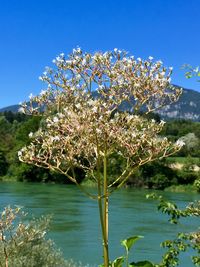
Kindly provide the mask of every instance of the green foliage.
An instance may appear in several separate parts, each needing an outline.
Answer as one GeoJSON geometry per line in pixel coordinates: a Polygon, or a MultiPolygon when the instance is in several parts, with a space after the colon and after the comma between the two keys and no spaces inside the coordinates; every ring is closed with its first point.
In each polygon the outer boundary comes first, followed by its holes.
{"type": "Polygon", "coordinates": [[[187,157],[185,163],[184,163],[182,168],[178,171],[177,172],[177,180],[178,184],[182,184],[185,185],[189,184],[193,184],[195,180],[197,180],[199,177],[199,173],[198,171],[194,171],[194,166],[198,164],[198,162],[197,160],[193,160],[193,158],[189,157],[187,157]]]}
{"type": "Polygon", "coordinates": [[[122,241],[121,240],[121,244],[125,247],[127,253],[129,252],[132,247],[136,242],[138,240],[144,237],[142,236],[131,236],[133,237],[129,237],[129,238],[122,241]]]}
{"type": "MultiPolygon", "coordinates": [[[[200,233],[199,228],[196,232],[188,233],[178,233],[176,237],[172,240],[167,240],[161,243],[161,247],[165,248],[167,251],[163,255],[161,263],[153,263],[147,260],[136,262],[131,262],[130,264],[128,258],[130,249],[134,246],[137,241],[143,237],[141,236],[133,236],[120,242],[125,247],[126,251],[126,255],[117,258],[108,266],[115,267],[120,267],[124,266],[143,267],[173,267],[178,266],[180,262],[179,258],[181,253],[185,252],[192,249],[195,253],[191,256],[191,260],[194,266],[200,266],[200,233]]],[[[196,201],[190,204],[184,209],[179,209],[176,204],[165,200],[162,196],[157,196],[155,193],[147,195],[147,198],[151,199],[155,199],[159,201],[158,208],[161,212],[169,216],[169,221],[174,224],[177,224],[182,217],[187,218],[196,217],[200,217],[200,201],[196,201]]]]}
{"type": "MultiPolygon", "coordinates": [[[[182,252],[186,252],[188,249],[192,249],[194,251],[194,255],[191,256],[192,263],[196,266],[200,266],[200,233],[199,228],[196,232],[188,233],[178,233],[175,239],[162,242],[161,246],[167,249],[167,252],[163,255],[162,262],[156,266],[160,267],[164,267],[179,266],[179,257],[182,252]]],[[[177,224],[180,218],[186,217],[187,218],[196,217],[200,217],[200,201],[195,201],[194,203],[190,203],[185,209],[179,209],[176,204],[167,201],[161,196],[157,196],[156,194],[147,195],[147,198],[156,199],[159,201],[158,208],[162,213],[169,215],[169,221],[172,223],[177,224]]]]}
{"type": "Polygon", "coordinates": [[[195,157],[199,157],[200,153],[200,123],[198,122],[194,122],[187,120],[174,120],[166,123],[164,128],[162,132],[162,135],[166,136],[172,140],[173,141],[174,141],[178,138],[184,139],[186,145],[182,147],[182,148],[177,154],[177,155],[186,157],[190,155],[190,156],[195,157]]]}
{"type": "Polygon", "coordinates": [[[177,172],[171,168],[167,165],[165,160],[161,160],[163,161],[156,161],[153,163],[145,164],[147,165],[142,166],[137,174],[140,180],[140,182],[143,181],[143,186],[145,186],[149,188],[158,189],[163,189],[170,186],[170,185],[178,183],[177,182],[177,172]]]}
{"type": "Polygon", "coordinates": [[[5,157],[5,153],[2,151],[0,151],[0,176],[2,176],[6,174],[8,168],[8,164],[6,158],[5,157]]]}
{"type": "MultiPolygon", "coordinates": [[[[130,267],[130,266],[135,267],[154,267],[155,265],[151,262],[146,260],[144,261],[135,262],[129,263],[129,253],[131,249],[135,244],[136,242],[142,238],[144,237],[142,236],[134,236],[130,237],[121,241],[121,245],[125,248],[126,252],[126,254],[117,258],[111,262],[109,264],[110,267],[121,267],[125,266],[130,267]]],[[[100,265],[98,266],[100,267],[104,267],[104,264],[100,265]]]]}
{"type": "Polygon", "coordinates": [[[1,240],[0,238],[0,266],[19,267],[24,267],[28,266],[33,267],[73,267],[78,266],[72,261],[65,261],[60,250],[56,249],[54,243],[49,239],[45,239],[46,232],[50,221],[50,217],[42,217],[38,219],[34,219],[27,223],[24,222],[26,218],[26,214],[18,208],[13,209],[9,207],[7,207],[1,212],[0,223],[1,226],[0,231],[1,240]]]}
{"type": "MultiPolygon", "coordinates": [[[[199,66],[195,67],[194,67],[189,64],[184,64],[182,67],[182,69],[186,70],[185,75],[185,76],[187,79],[194,78],[192,77],[198,78],[200,77],[200,73],[199,66]]],[[[199,79],[196,80],[199,82],[199,79]]]]}
{"type": "Polygon", "coordinates": [[[134,262],[133,262],[128,266],[137,267],[152,267],[156,266],[151,263],[152,262],[146,261],[140,261],[136,263],[134,262]]]}
{"type": "Polygon", "coordinates": [[[28,118],[28,116],[22,113],[16,112],[18,113],[15,113],[11,111],[4,111],[2,114],[9,123],[13,123],[15,121],[19,122],[23,122],[27,120],[28,118]]]}
{"type": "Polygon", "coordinates": [[[111,266],[114,267],[121,267],[124,261],[124,257],[122,256],[118,258],[117,258],[112,262],[111,266]]]}
{"type": "Polygon", "coordinates": [[[192,193],[190,192],[194,192],[198,191],[196,190],[194,185],[188,184],[190,185],[173,185],[169,187],[168,187],[163,191],[170,192],[185,192],[192,193]]]}
{"type": "Polygon", "coordinates": [[[181,252],[185,252],[189,249],[192,248],[198,254],[196,254],[191,257],[192,261],[195,266],[200,266],[200,255],[199,257],[200,249],[200,245],[199,240],[196,239],[199,238],[200,234],[199,232],[195,232],[197,233],[191,233],[187,234],[183,233],[179,233],[175,239],[173,240],[169,240],[162,242],[161,246],[167,249],[168,251],[163,255],[163,259],[161,264],[159,266],[163,267],[170,266],[178,266],[179,264],[179,257],[181,252]]]}
{"type": "Polygon", "coordinates": [[[29,119],[22,123],[17,127],[17,130],[15,134],[15,139],[16,145],[22,144],[30,142],[29,135],[30,132],[34,132],[38,130],[40,124],[41,118],[36,116],[33,117],[29,116],[29,119]]]}
{"type": "Polygon", "coordinates": [[[45,182],[49,180],[49,171],[44,170],[40,168],[31,166],[32,165],[25,164],[21,163],[23,164],[12,165],[9,170],[10,174],[11,177],[12,175],[14,179],[18,181],[39,182],[45,182]]]}
{"type": "Polygon", "coordinates": [[[194,181],[194,185],[197,191],[200,192],[200,176],[198,176],[198,178],[194,181]]]}
{"type": "MultiPolygon", "coordinates": [[[[173,141],[178,138],[185,137],[188,145],[183,147],[179,153],[179,156],[183,156],[185,157],[173,158],[169,158],[165,161],[161,161],[152,163],[142,166],[134,171],[127,181],[126,184],[131,186],[153,188],[154,189],[164,189],[173,185],[187,185],[191,184],[197,185],[199,176],[198,172],[195,172],[191,166],[200,165],[199,157],[200,151],[200,123],[195,123],[190,121],[180,120],[175,121],[166,122],[162,135],[168,136],[173,141]],[[184,167],[180,170],[175,170],[168,166],[172,163],[174,158],[176,163],[177,161],[183,163],[184,167]],[[188,143],[188,137],[191,137],[188,143]]],[[[63,175],[19,162],[17,155],[17,151],[30,142],[28,135],[31,132],[35,132],[41,123],[41,118],[36,116],[34,117],[25,115],[20,113],[5,112],[0,115],[0,177],[4,179],[35,182],[45,182],[66,183],[67,181],[63,175]]],[[[116,153],[113,153],[108,159],[108,178],[110,183],[126,168],[125,160],[116,153]]],[[[85,178],[85,173],[81,170],[76,169],[77,176],[82,181],[88,182],[85,178]]],[[[159,121],[159,117],[153,114],[149,114],[150,118],[153,118],[159,121]]],[[[103,166],[101,166],[101,172],[103,172],[103,166]]]]}
{"type": "MultiPolygon", "coordinates": [[[[45,182],[66,183],[67,180],[65,176],[54,172],[31,165],[25,164],[20,162],[17,155],[18,150],[22,148],[24,145],[29,144],[30,140],[28,136],[30,132],[36,132],[39,126],[42,122],[40,116],[28,116],[21,113],[12,113],[10,110],[0,114],[0,176],[2,179],[20,181],[41,182],[45,182]]],[[[75,171],[80,179],[83,180],[84,176],[83,172],[76,169],[75,171]]]]}

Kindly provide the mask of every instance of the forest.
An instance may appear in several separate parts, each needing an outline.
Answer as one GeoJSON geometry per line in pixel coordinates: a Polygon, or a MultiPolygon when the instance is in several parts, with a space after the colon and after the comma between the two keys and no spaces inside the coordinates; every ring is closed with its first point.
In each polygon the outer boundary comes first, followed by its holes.
{"type": "MultiPolygon", "coordinates": [[[[134,173],[129,178],[126,183],[127,186],[141,187],[145,188],[162,189],[179,186],[188,188],[192,190],[200,191],[200,173],[199,169],[200,165],[200,123],[187,120],[171,120],[166,122],[163,130],[160,134],[167,137],[173,142],[181,138],[185,144],[181,150],[172,157],[149,163],[136,169],[134,173]]],[[[19,113],[14,113],[10,111],[6,111],[1,113],[0,114],[0,179],[5,181],[41,182],[45,183],[49,182],[54,183],[68,183],[70,182],[64,175],[31,165],[19,162],[17,153],[22,147],[30,142],[29,133],[37,130],[41,122],[41,118],[38,116],[30,116],[19,113]]],[[[109,166],[108,173],[110,181],[114,180],[114,177],[122,171],[125,163],[117,154],[109,158],[109,166]]],[[[91,185],[90,179],[85,174],[82,170],[76,169],[76,173],[82,183],[85,184],[91,185]]],[[[151,114],[151,117],[158,121],[161,120],[157,114],[151,114]]]]}

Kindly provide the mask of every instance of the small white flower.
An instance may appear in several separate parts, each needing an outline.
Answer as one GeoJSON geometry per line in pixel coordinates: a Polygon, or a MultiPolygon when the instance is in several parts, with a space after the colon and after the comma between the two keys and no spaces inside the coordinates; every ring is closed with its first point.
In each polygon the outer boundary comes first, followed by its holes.
{"type": "MultiPolygon", "coordinates": [[[[65,60],[65,63],[70,65],[72,62],[71,60],[65,60]]],[[[64,74],[67,75],[68,77],[68,74],[64,74]]]]}
{"type": "Polygon", "coordinates": [[[99,89],[101,90],[104,89],[104,85],[99,85],[99,89]]]}
{"type": "Polygon", "coordinates": [[[82,62],[83,67],[87,62],[85,58],[84,58],[82,62]]]}
{"type": "Polygon", "coordinates": [[[98,109],[97,108],[95,105],[92,109],[92,111],[96,113],[98,109]]]}
{"type": "Polygon", "coordinates": [[[100,134],[101,132],[102,131],[98,128],[96,128],[96,132],[100,134]]]}
{"type": "Polygon", "coordinates": [[[45,90],[41,90],[40,94],[41,96],[46,94],[47,91],[45,90]]]}
{"type": "Polygon", "coordinates": [[[163,77],[165,74],[165,72],[163,71],[160,73],[163,77]]]}
{"type": "Polygon", "coordinates": [[[140,63],[142,60],[139,56],[137,59],[140,63]]]}
{"type": "Polygon", "coordinates": [[[152,56],[149,56],[149,59],[150,61],[154,59],[153,58],[152,56]]]}
{"type": "Polygon", "coordinates": [[[33,136],[33,132],[30,132],[28,136],[30,137],[28,138],[32,138],[33,136]]]}
{"type": "Polygon", "coordinates": [[[60,139],[60,137],[58,136],[56,136],[54,137],[53,138],[54,141],[59,141],[60,139]]]}
{"type": "Polygon", "coordinates": [[[95,103],[94,102],[91,98],[88,102],[88,105],[91,106],[95,103]]]}
{"type": "Polygon", "coordinates": [[[75,105],[77,109],[80,109],[81,108],[81,104],[79,103],[75,105]]]}
{"type": "Polygon", "coordinates": [[[53,122],[57,123],[59,120],[56,116],[53,118],[53,122]]]}
{"type": "Polygon", "coordinates": [[[20,107],[18,111],[18,112],[23,113],[25,113],[25,109],[22,107],[20,107]]]}
{"type": "Polygon", "coordinates": [[[65,117],[63,113],[59,113],[57,114],[59,118],[64,118],[65,117]]]}
{"type": "Polygon", "coordinates": [[[77,52],[80,53],[81,52],[81,48],[77,46],[77,52]]]}
{"type": "Polygon", "coordinates": [[[139,83],[135,83],[134,86],[136,87],[140,87],[140,84],[139,83]]]}
{"type": "Polygon", "coordinates": [[[185,142],[183,140],[179,139],[178,139],[175,144],[176,145],[180,147],[184,146],[185,144],[185,142]]]}
{"type": "Polygon", "coordinates": [[[166,122],[163,120],[161,120],[160,123],[162,125],[164,125],[166,122]]]}
{"type": "Polygon", "coordinates": [[[80,53],[81,52],[81,48],[79,47],[75,48],[77,49],[73,49],[73,53],[75,54],[76,53],[80,53]]]}
{"type": "Polygon", "coordinates": [[[32,93],[29,95],[29,99],[32,99],[34,97],[32,93]]]}
{"type": "Polygon", "coordinates": [[[156,62],[160,65],[161,65],[164,63],[160,60],[156,62]]]}

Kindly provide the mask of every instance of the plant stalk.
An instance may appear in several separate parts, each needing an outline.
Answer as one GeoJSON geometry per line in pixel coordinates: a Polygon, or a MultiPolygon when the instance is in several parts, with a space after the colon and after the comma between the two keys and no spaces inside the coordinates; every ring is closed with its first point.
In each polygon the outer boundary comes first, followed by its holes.
{"type": "Polygon", "coordinates": [[[96,138],[97,144],[97,177],[98,197],[98,204],[100,220],[102,235],[103,254],[104,262],[104,267],[109,267],[109,259],[108,240],[108,196],[107,177],[107,157],[105,153],[104,160],[104,174],[103,185],[101,180],[100,163],[100,153],[98,143],[98,138],[96,138]],[[103,192],[103,198],[102,195],[102,190],[103,192]]]}
{"type": "Polygon", "coordinates": [[[108,238],[108,204],[109,206],[108,197],[108,187],[107,170],[107,156],[105,152],[104,159],[104,211],[103,209],[104,215],[104,227],[105,233],[104,246],[104,250],[105,252],[104,257],[106,254],[106,267],[109,266],[109,255],[108,238]]]}

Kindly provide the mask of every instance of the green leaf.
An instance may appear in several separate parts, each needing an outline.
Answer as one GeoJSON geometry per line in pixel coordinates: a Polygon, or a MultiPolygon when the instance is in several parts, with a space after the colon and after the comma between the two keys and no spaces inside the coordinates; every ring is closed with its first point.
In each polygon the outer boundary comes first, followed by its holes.
{"type": "Polygon", "coordinates": [[[130,237],[127,239],[121,241],[121,244],[126,248],[127,252],[128,252],[135,243],[136,241],[144,237],[142,236],[133,236],[131,237],[130,237]]]}
{"type": "Polygon", "coordinates": [[[112,262],[111,266],[114,267],[122,267],[122,263],[124,262],[124,257],[122,256],[120,257],[119,257],[112,262]]]}
{"type": "Polygon", "coordinates": [[[137,267],[154,267],[154,264],[149,261],[140,261],[135,263],[133,262],[128,266],[137,267]]]}

